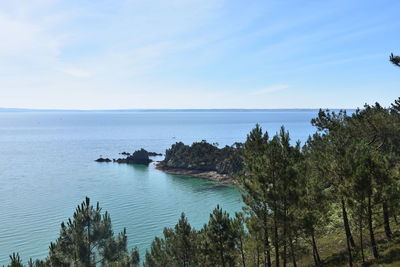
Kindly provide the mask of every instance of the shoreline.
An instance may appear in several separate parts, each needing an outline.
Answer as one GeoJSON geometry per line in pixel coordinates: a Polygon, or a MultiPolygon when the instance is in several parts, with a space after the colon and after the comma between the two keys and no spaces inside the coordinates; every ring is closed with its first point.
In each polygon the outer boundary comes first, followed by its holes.
{"type": "Polygon", "coordinates": [[[162,171],[169,174],[180,175],[184,175],[191,176],[197,178],[208,179],[206,180],[214,181],[227,186],[236,184],[232,176],[225,174],[220,174],[215,171],[209,171],[193,170],[189,169],[173,168],[165,166],[162,161],[158,161],[154,163],[155,167],[155,169],[162,171]]]}

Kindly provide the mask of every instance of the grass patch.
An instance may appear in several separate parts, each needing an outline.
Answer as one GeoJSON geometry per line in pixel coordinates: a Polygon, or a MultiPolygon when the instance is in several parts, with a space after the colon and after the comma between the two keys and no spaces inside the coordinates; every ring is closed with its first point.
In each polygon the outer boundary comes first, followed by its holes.
{"type": "MultiPolygon", "coordinates": [[[[393,237],[391,240],[387,240],[382,226],[376,228],[375,232],[380,258],[377,260],[374,259],[371,248],[369,244],[369,239],[368,232],[365,230],[364,241],[364,246],[365,266],[394,267],[400,267],[400,227],[393,222],[391,225],[393,232],[393,237]]],[[[317,242],[323,266],[331,267],[348,266],[348,260],[347,249],[345,241],[345,236],[342,229],[337,229],[322,237],[318,238],[317,242]]],[[[359,241],[358,238],[355,238],[356,248],[352,250],[354,261],[354,266],[362,266],[362,259],[359,241]]],[[[314,262],[312,256],[311,252],[306,256],[298,260],[298,266],[314,266],[314,262]]]]}

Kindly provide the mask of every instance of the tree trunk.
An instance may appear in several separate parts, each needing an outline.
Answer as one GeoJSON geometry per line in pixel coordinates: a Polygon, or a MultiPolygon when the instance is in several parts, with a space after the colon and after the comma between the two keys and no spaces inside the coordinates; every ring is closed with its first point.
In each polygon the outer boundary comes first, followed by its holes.
{"type": "Polygon", "coordinates": [[[240,237],[240,248],[242,260],[242,266],[245,267],[246,267],[245,258],[243,244],[242,237],[240,237]]]}
{"type": "Polygon", "coordinates": [[[346,238],[346,243],[348,252],[348,256],[349,266],[352,267],[353,267],[353,259],[352,255],[351,246],[349,238],[346,238]]]}
{"type": "Polygon", "coordinates": [[[223,250],[223,246],[221,241],[220,243],[220,255],[222,267],[225,267],[225,260],[223,250]]]}
{"type": "Polygon", "coordinates": [[[284,209],[284,213],[285,215],[283,225],[283,243],[284,241],[283,248],[283,256],[282,254],[283,260],[283,267],[286,267],[287,265],[287,239],[288,241],[287,234],[287,212],[285,207],[284,209]]]}
{"type": "Polygon", "coordinates": [[[349,225],[346,208],[345,207],[345,203],[343,197],[341,200],[342,208],[342,212],[343,220],[346,236],[346,243],[347,247],[348,255],[349,266],[352,267],[353,265],[353,259],[351,247],[355,247],[354,241],[352,237],[349,225]]]}
{"type": "Polygon", "coordinates": [[[283,251],[282,253],[283,255],[282,254],[283,260],[283,267],[286,267],[287,265],[287,245],[285,240],[285,243],[283,247],[283,251]]]}
{"type": "Polygon", "coordinates": [[[313,257],[315,265],[317,267],[319,266],[318,262],[316,258],[314,247],[313,248],[313,257]]]}
{"type": "Polygon", "coordinates": [[[360,247],[362,259],[362,266],[365,266],[365,257],[364,253],[363,238],[363,232],[362,215],[362,208],[361,208],[359,220],[359,231],[360,237],[359,235],[360,239],[360,247]]]}
{"type": "Polygon", "coordinates": [[[316,266],[321,266],[321,262],[319,254],[317,245],[315,239],[314,229],[313,228],[311,235],[312,239],[312,243],[313,249],[314,260],[316,264],[316,266]]]}
{"type": "Polygon", "coordinates": [[[295,254],[294,245],[293,247],[293,242],[294,241],[290,240],[290,246],[292,259],[293,267],[297,267],[296,259],[295,254]]]}
{"type": "Polygon", "coordinates": [[[341,201],[342,207],[342,212],[343,220],[346,236],[347,240],[348,239],[351,246],[351,247],[355,247],[355,243],[352,235],[351,232],[349,224],[348,217],[345,205],[344,199],[342,197],[341,201]]]}
{"type": "Polygon", "coordinates": [[[395,223],[397,226],[398,222],[396,212],[396,208],[392,205],[390,207],[390,213],[393,217],[395,223]]]}
{"type": "Polygon", "coordinates": [[[375,259],[379,259],[379,255],[377,247],[373,229],[372,214],[371,198],[369,195],[368,200],[368,222],[370,238],[371,246],[373,254],[375,259]]]}
{"type": "Polygon", "coordinates": [[[264,217],[264,223],[263,227],[264,233],[264,267],[272,267],[271,262],[270,248],[269,239],[268,227],[267,220],[267,215],[268,210],[266,209],[264,217]]]}
{"type": "Polygon", "coordinates": [[[86,266],[89,267],[91,266],[91,249],[90,232],[91,222],[89,212],[89,205],[87,208],[87,219],[88,223],[87,232],[88,237],[87,252],[87,261],[86,266]]]}
{"type": "Polygon", "coordinates": [[[390,227],[389,216],[389,211],[387,206],[387,202],[385,200],[382,205],[383,211],[384,221],[384,225],[386,237],[390,240],[392,237],[392,232],[390,227]]]}
{"type": "Polygon", "coordinates": [[[313,247],[313,257],[315,265],[316,267],[320,266],[318,264],[317,257],[315,256],[315,252],[313,247]]]}
{"type": "Polygon", "coordinates": [[[279,247],[278,233],[277,216],[277,209],[275,204],[274,213],[274,237],[275,257],[275,266],[278,267],[280,266],[279,247]]]}

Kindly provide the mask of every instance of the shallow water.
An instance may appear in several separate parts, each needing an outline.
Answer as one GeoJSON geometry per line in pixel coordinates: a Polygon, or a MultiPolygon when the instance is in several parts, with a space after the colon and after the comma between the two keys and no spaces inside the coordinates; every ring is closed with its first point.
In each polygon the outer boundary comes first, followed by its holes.
{"type": "Polygon", "coordinates": [[[149,167],[110,163],[98,163],[93,161],[100,156],[116,158],[119,152],[126,151],[130,152],[143,147],[149,151],[162,152],[172,144],[178,141],[189,143],[205,139],[209,142],[217,142],[222,146],[244,141],[248,132],[258,123],[273,134],[283,125],[290,131],[293,141],[298,140],[304,141],[308,135],[315,131],[309,122],[316,114],[316,110],[296,111],[274,110],[251,112],[217,112],[80,112],[0,112],[0,265],[8,263],[8,254],[18,251],[25,262],[30,258],[43,258],[47,255],[49,243],[57,237],[61,222],[71,217],[76,206],[88,196],[94,201],[99,201],[101,206],[110,213],[115,232],[127,227],[129,247],[138,246],[142,253],[148,248],[154,236],[162,234],[163,227],[172,226],[176,223],[181,212],[185,212],[190,222],[194,227],[199,228],[208,221],[209,213],[218,204],[231,213],[241,210],[242,205],[238,191],[235,187],[222,187],[210,181],[182,176],[166,174],[155,169],[153,165],[149,167]]]}

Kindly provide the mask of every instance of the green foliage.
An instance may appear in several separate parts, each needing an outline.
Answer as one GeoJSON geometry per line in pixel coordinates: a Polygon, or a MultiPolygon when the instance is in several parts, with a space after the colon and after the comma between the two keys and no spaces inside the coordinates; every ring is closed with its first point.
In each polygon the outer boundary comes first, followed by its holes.
{"type": "Polygon", "coordinates": [[[400,67],[400,57],[398,56],[393,55],[393,53],[391,53],[390,58],[391,63],[393,63],[395,65],[400,67]]]}
{"type": "Polygon", "coordinates": [[[242,161],[240,156],[241,144],[237,143],[232,146],[226,146],[223,148],[218,148],[216,144],[211,144],[204,141],[194,143],[190,146],[186,145],[181,142],[172,145],[171,148],[166,150],[164,164],[167,167],[188,169],[206,171],[215,171],[222,174],[233,174],[242,170],[242,161]]]}
{"type": "Polygon", "coordinates": [[[153,240],[150,250],[146,252],[146,260],[144,265],[148,267],[164,266],[173,267],[216,266],[234,266],[239,254],[244,256],[243,246],[245,235],[245,231],[243,223],[244,219],[243,214],[236,214],[235,220],[230,219],[229,214],[223,211],[218,205],[211,215],[209,222],[199,231],[192,229],[183,213],[180,219],[174,228],[165,228],[163,232],[163,238],[157,237],[153,240]]]}
{"type": "Polygon", "coordinates": [[[146,251],[146,261],[145,266],[174,266],[185,267],[198,266],[197,250],[198,234],[189,224],[183,212],[178,222],[174,228],[164,228],[164,237],[160,238],[156,237],[152,243],[150,251],[146,251]]]}
{"type": "Polygon", "coordinates": [[[34,262],[31,257],[30,260],[28,262],[28,266],[31,267],[49,267],[51,266],[49,261],[47,260],[40,260],[36,259],[34,262]]]}
{"type": "Polygon", "coordinates": [[[223,267],[235,265],[237,255],[236,244],[237,233],[235,232],[235,228],[227,212],[222,210],[218,205],[210,215],[209,224],[205,225],[201,233],[201,245],[200,249],[202,252],[202,262],[208,266],[219,266],[223,267]]]}
{"type": "Polygon", "coordinates": [[[95,266],[98,262],[104,265],[125,260],[127,253],[127,238],[125,229],[115,238],[112,228],[111,219],[106,211],[103,215],[98,202],[95,208],[90,202],[88,197],[82,204],[77,207],[72,219],[68,220],[67,224],[61,223],[60,237],[55,242],[50,244],[49,260],[51,264],[56,266],[73,264],[80,266],[95,266]]]}
{"type": "Polygon", "coordinates": [[[7,266],[11,267],[23,267],[22,260],[21,262],[20,255],[17,253],[13,253],[13,254],[8,257],[10,257],[10,261],[11,261],[10,265],[7,266]]]}
{"type": "MultiPolygon", "coordinates": [[[[290,140],[289,133],[282,127],[280,132],[270,139],[268,139],[268,133],[263,133],[258,124],[256,128],[251,131],[244,146],[244,174],[242,178],[243,192],[243,200],[247,206],[246,210],[250,216],[254,216],[256,222],[252,223],[259,226],[261,231],[259,234],[262,238],[263,248],[263,260],[264,264],[270,264],[270,244],[273,244],[275,256],[275,262],[279,263],[281,255],[284,262],[288,260],[288,250],[294,250],[294,243],[296,238],[299,234],[294,218],[298,216],[296,213],[301,191],[300,191],[298,175],[296,168],[296,163],[302,160],[299,143],[294,146],[290,145],[290,140]]],[[[294,251],[291,251],[291,256],[294,257],[294,251]]]]}

